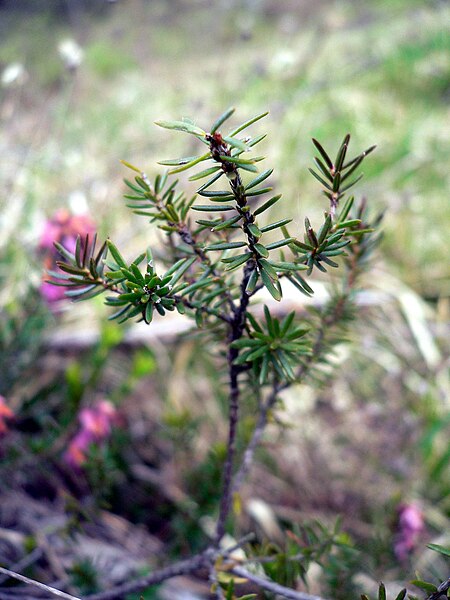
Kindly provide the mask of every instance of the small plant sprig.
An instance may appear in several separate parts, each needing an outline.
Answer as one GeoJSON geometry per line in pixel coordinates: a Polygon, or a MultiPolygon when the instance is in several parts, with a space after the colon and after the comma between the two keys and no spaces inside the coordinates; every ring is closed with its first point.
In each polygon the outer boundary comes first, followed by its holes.
{"type": "Polygon", "coordinates": [[[314,177],[322,184],[324,188],[323,192],[330,201],[330,214],[334,216],[339,203],[347,191],[355,185],[364,176],[360,173],[355,179],[349,181],[363,161],[365,157],[375,149],[375,144],[357,156],[345,162],[351,134],[347,134],[344,139],[339,149],[334,164],[321,144],[315,139],[312,140],[321,157],[322,158],[315,157],[314,160],[319,170],[320,174],[310,168],[309,170],[314,177]]]}
{"type": "MultiPolygon", "coordinates": [[[[168,312],[176,310],[195,320],[196,326],[210,332],[209,337],[227,351],[223,366],[228,371],[229,429],[221,495],[214,537],[204,552],[137,582],[92,596],[92,600],[104,600],[137,590],[175,575],[207,569],[217,598],[236,598],[232,591],[224,592],[218,576],[224,562],[223,538],[231,519],[233,501],[252,463],[254,453],[281,391],[314,375],[335,345],[343,340],[345,327],[353,311],[353,296],[378,238],[377,229],[381,218],[368,223],[364,203],[354,212],[354,197],[350,197],[340,206],[346,192],[362,177],[351,178],[374,146],[345,162],[350,136],[345,136],[334,163],[319,142],[312,140],[320,155],[315,160],[321,174],[312,172],[324,187],[329,204],[318,230],[305,218],[305,234],[292,230],[292,219],[267,220],[268,210],[281,201],[281,194],[274,194],[270,182],[272,168],[259,172],[257,166],[265,157],[251,154],[265,136],[248,134],[247,129],[268,114],[263,113],[222,134],[222,129],[235,112],[229,108],[206,132],[189,120],[156,122],[160,127],[185,133],[197,139],[204,150],[197,155],[161,161],[169,169],[152,182],[145,172],[127,162],[123,162],[134,174],[133,180],[125,180],[129,192],[125,195],[127,206],[166,233],[164,252],[154,258],[150,248],[129,263],[109,239],[96,250],[96,240],[78,239],[74,254],[58,245],[62,260],[57,263],[60,270],[50,272],[54,284],[68,287],[67,295],[78,302],[106,292],[106,304],[116,309],[110,317],[121,322],[135,318],[150,324],[156,312],[162,317],[168,312]],[[284,283],[290,282],[302,295],[313,295],[313,285],[306,280],[311,274],[339,268],[343,271],[342,284],[323,308],[305,317],[292,312],[280,319],[269,306],[265,306],[262,319],[252,309],[263,287],[277,303],[282,300],[284,283]],[[238,426],[243,398],[257,388],[261,391],[253,433],[241,456],[237,456],[238,426]],[[181,192],[173,175],[198,167],[189,180],[201,183],[193,197],[181,192]]],[[[226,571],[241,577],[243,571],[262,588],[292,598],[307,600],[314,597],[249,574],[243,567],[226,565],[226,571]]]]}

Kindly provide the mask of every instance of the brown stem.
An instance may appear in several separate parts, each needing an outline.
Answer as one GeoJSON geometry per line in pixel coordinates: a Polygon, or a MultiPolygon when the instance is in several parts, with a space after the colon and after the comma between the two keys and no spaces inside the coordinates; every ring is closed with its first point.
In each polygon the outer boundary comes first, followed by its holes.
{"type": "Polygon", "coordinates": [[[67,600],[81,600],[80,598],[66,593],[59,590],[51,586],[42,583],[30,578],[24,576],[20,574],[10,570],[0,567],[0,573],[12,578],[16,579],[22,582],[27,584],[38,588],[46,592],[64,599],[67,600]]]}
{"type": "Polygon", "coordinates": [[[324,600],[323,598],[303,592],[296,591],[254,574],[241,567],[233,567],[229,572],[239,577],[242,577],[256,584],[262,589],[272,592],[279,595],[283,598],[291,600],[324,600]]]}
{"type": "Polygon", "coordinates": [[[244,452],[241,463],[238,470],[233,479],[232,486],[232,493],[237,492],[240,488],[252,465],[256,449],[260,442],[267,424],[268,416],[276,401],[280,387],[278,383],[275,383],[269,396],[260,408],[258,415],[258,419],[251,438],[244,452]]]}
{"type": "Polygon", "coordinates": [[[246,313],[250,298],[246,293],[246,287],[253,268],[247,264],[244,270],[244,274],[241,286],[240,304],[234,315],[228,340],[229,344],[228,356],[229,384],[229,432],[227,446],[227,454],[224,467],[223,484],[223,489],[220,503],[219,516],[216,527],[215,543],[218,544],[222,538],[225,532],[226,521],[230,511],[232,498],[232,490],[231,486],[234,460],[236,451],[236,440],[237,428],[239,417],[239,387],[238,378],[241,368],[233,363],[238,356],[239,350],[230,346],[232,342],[241,338],[245,327],[246,313]]]}
{"type": "Polygon", "coordinates": [[[121,585],[109,590],[87,596],[84,600],[111,600],[133,593],[138,592],[152,585],[160,583],[168,579],[182,575],[192,574],[199,570],[207,564],[208,560],[205,554],[200,554],[186,560],[175,563],[172,565],[155,571],[147,576],[138,579],[121,585]]]}
{"type": "Polygon", "coordinates": [[[223,314],[216,310],[212,309],[207,306],[202,306],[198,304],[192,302],[185,298],[180,296],[174,295],[173,298],[176,302],[180,302],[186,307],[193,310],[199,310],[209,315],[212,315],[228,324],[231,324],[232,318],[225,314],[223,314]]]}
{"type": "MultiPolygon", "coordinates": [[[[233,348],[231,344],[242,337],[246,322],[246,314],[250,298],[246,291],[247,284],[253,271],[256,267],[255,260],[249,260],[245,266],[240,288],[240,295],[239,304],[235,308],[230,327],[228,342],[229,347],[227,356],[229,377],[229,429],[226,460],[224,465],[223,480],[223,487],[214,542],[217,547],[225,532],[226,522],[230,512],[232,501],[232,489],[233,469],[236,450],[236,440],[239,417],[239,387],[238,378],[241,368],[234,364],[239,354],[239,349],[233,348]]],[[[231,154],[229,147],[225,144],[219,133],[209,137],[212,157],[220,163],[229,180],[236,204],[236,209],[243,219],[243,228],[250,250],[254,251],[254,245],[257,240],[248,228],[249,224],[254,222],[254,216],[248,208],[245,191],[239,171],[236,165],[222,160],[221,156],[231,154]]]]}

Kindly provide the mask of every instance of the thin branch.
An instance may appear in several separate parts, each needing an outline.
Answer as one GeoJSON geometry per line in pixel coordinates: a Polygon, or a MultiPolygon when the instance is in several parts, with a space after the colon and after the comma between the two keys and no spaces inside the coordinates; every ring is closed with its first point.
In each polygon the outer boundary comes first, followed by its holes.
{"type": "Polygon", "coordinates": [[[244,452],[241,463],[237,472],[234,477],[232,484],[232,493],[237,492],[240,488],[252,465],[256,449],[260,442],[265,430],[267,424],[269,412],[273,407],[276,401],[279,392],[281,388],[280,384],[275,384],[270,395],[260,409],[258,415],[258,419],[251,438],[244,452]]]}
{"type": "Polygon", "coordinates": [[[23,582],[24,583],[37,587],[46,591],[53,595],[58,596],[67,600],[82,600],[81,598],[71,595],[39,582],[4,568],[0,566],[0,573],[23,582]]]}
{"type": "Polygon", "coordinates": [[[245,317],[248,305],[250,299],[245,290],[252,270],[246,265],[241,285],[241,290],[240,303],[237,311],[235,312],[228,341],[229,345],[228,355],[229,383],[230,394],[229,395],[229,432],[227,446],[227,454],[224,467],[223,488],[220,504],[219,515],[216,528],[215,542],[217,546],[224,534],[226,522],[231,508],[232,492],[232,477],[234,461],[236,450],[236,441],[237,427],[239,415],[239,388],[238,377],[241,369],[233,363],[238,356],[239,350],[231,347],[231,343],[241,337],[245,326],[245,317]]]}
{"type": "Polygon", "coordinates": [[[323,598],[303,592],[299,592],[286,587],[252,573],[241,567],[232,567],[229,572],[235,575],[249,580],[256,584],[262,589],[272,592],[290,600],[324,600],[323,598]]]}
{"type": "Polygon", "coordinates": [[[214,316],[219,319],[228,324],[231,324],[232,318],[221,312],[206,306],[193,302],[189,301],[188,299],[181,296],[174,295],[173,297],[176,302],[181,302],[185,306],[190,309],[195,310],[199,310],[209,315],[214,316]]]}
{"type": "Polygon", "coordinates": [[[254,540],[256,536],[253,532],[251,532],[240,539],[233,545],[229,547],[227,547],[224,551],[220,553],[221,556],[228,557],[234,552],[239,549],[241,549],[243,545],[254,540]]]}
{"type": "Polygon", "coordinates": [[[3,591],[3,589],[0,589],[0,600],[44,600],[48,597],[41,596],[29,595],[24,593],[24,588],[19,587],[16,592],[12,592],[13,588],[10,588],[11,591],[3,591]]]}
{"type": "MultiPolygon", "coordinates": [[[[34,550],[13,565],[12,565],[10,570],[14,572],[20,571],[26,568],[32,564],[39,559],[42,555],[42,549],[37,546],[34,550]]],[[[0,579],[0,585],[9,578],[9,575],[3,575],[0,579]]]]}
{"type": "MultiPolygon", "coordinates": [[[[232,482],[234,462],[236,450],[236,439],[239,414],[239,397],[240,393],[238,379],[240,367],[234,364],[239,354],[239,349],[231,347],[231,343],[241,338],[245,329],[247,309],[250,299],[246,289],[251,275],[256,268],[255,260],[249,260],[245,265],[241,283],[239,304],[235,309],[228,339],[228,343],[229,395],[229,433],[227,445],[227,454],[224,467],[223,486],[215,537],[215,543],[217,547],[225,532],[225,527],[232,503],[232,482]]],[[[248,227],[255,221],[254,216],[247,205],[245,190],[238,168],[235,164],[224,161],[222,157],[231,155],[230,148],[225,144],[220,136],[210,136],[206,138],[210,144],[211,156],[216,162],[220,163],[222,168],[227,175],[236,205],[236,210],[244,220],[242,228],[246,236],[249,249],[257,256],[254,244],[258,241],[248,227]]]]}
{"type": "Polygon", "coordinates": [[[138,592],[152,585],[158,584],[168,579],[182,575],[186,575],[194,573],[207,564],[207,558],[205,554],[196,555],[189,559],[175,563],[165,568],[160,569],[148,575],[130,582],[125,583],[109,590],[87,596],[84,600],[112,600],[131,593],[138,592]]]}

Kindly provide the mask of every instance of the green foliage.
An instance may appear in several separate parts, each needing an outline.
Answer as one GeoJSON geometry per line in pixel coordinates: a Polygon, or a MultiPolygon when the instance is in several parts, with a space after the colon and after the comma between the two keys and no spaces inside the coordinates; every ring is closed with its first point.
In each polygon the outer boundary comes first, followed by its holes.
{"type": "MultiPolygon", "coordinates": [[[[448,59],[445,53],[449,38],[444,32],[447,10],[443,3],[393,2],[332,4],[303,23],[301,37],[293,37],[277,24],[285,21],[281,7],[275,12],[281,16],[269,25],[262,20],[263,9],[251,15],[251,40],[240,41],[237,34],[241,22],[248,22],[248,14],[232,10],[221,23],[214,11],[194,8],[188,23],[184,11],[170,11],[183,27],[173,26],[173,19],[160,18],[162,2],[147,3],[151,24],[117,3],[118,20],[112,24],[102,22],[102,36],[111,24],[115,35],[119,19],[124,32],[131,21],[143,62],[152,66],[139,81],[102,81],[102,105],[82,128],[91,97],[98,104],[98,92],[84,76],[93,69],[80,70],[76,79],[83,92],[83,103],[72,103],[66,119],[65,96],[52,95],[53,115],[64,115],[64,135],[59,135],[57,145],[49,138],[38,145],[41,151],[30,155],[35,158],[22,166],[31,172],[35,195],[58,203],[66,192],[93,175],[112,179],[118,152],[141,154],[143,146],[135,139],[148,129],[149,115],[170,105],[182,114],[188,109],[178,86],[165,86],[169,77],[181,82],[188,95],[208,88],[212,106],[238,91],[249,110],[264,99],[268,106],[277,107],[277,139],[273,147],[277,176],[287,199],[273,205],[274,212],[265,212],[274,222],[277,208],[293,216],[300,186],[303,207],[313,195],[310,190],[317,181],[303,182],[301,172],[308,151],[299,129],[324,141],[324,146],[333,148],[341,133],[352,129],[352,141],[365,148],[364,136],[375,136],[384,150],[363,169],[368,179],[367,192],[382,205],[387,196],[393,207],[387,226],[387,258],[417,288],[434,297],[446,289],[445,263],[442,259],[446,218],[446,150],[441,124],[445,118],[448,59]],[[227,74],[226,91],[221,78],[211,78],[211,69],[198,69],[199,52],[217,62],[212,52],[203,52],[209,39],[220,53],[224,46],[216,40],[232,41],[229,57],[235,67],[227,74]],[[71,167],[65,160],[82,141],[83,147],[92,149],[90,161],[81,168],[75,161],[71,167]],[[288,52],[295,68],[275,70],[279,50],[288,52]],[[254,67],[245,63],[264,38],[265,50],[254,67]],[[341,64],[349,67],[344,69],[328,69],[338,45],[341,64]],[[202,34],[186,53],[185,40],[203,28],[202,34]],[[55,147],[63,163],[54,170],[51,147],[55,147]],[[325,43],[316,43],[314,29],[320,21],[325,27],[317,33],[325,43]],[[429,235],[411,236],[411,225],[422,233],[426,224],[429,235]],[[160,63],[164,54],[176,60],[160,63]],[[155,52],[149,52],[145,44],[151,41],[155,52]],[[309,60],[308,48],[314,53],[314,61],[309,60]],[[431,203],[422,199],[432,197],[431,203]]],[[[22,58],[20,52],[4,50],[15,30],[27,43],[27,67],[31,76],[26,92],[44,106],[34,87],[34,63],[57,63],[56,53],[48,50],[68,32],[56,28],[37,28],[26,15],[18,27],[6,27],[1,44],[3,64],[22,58]],[[45,50],[36,52],[38,42],[45,50]]],[[[15,175],[21,162],[22,140],[13,129],[19,154],[8,148],[4,174],[10,161],[15,175]]],[[[427,498],[444,501],[450,495],[441,492],[448,480],[442,477],[423,484],[426,490],[432,482],[435,488],[427,498]]],[[[11,371],[20,372],[21,352],[12,352],[4,374],[10,379],[11,371]]],[[[20,103],[16,104],[13,121],[20,124],[25,137],[27,119],[21,119],[20,103]]],[[[23,339],[36,340],[36,330],[23,325],[23,339]]],[[[92,23],[86,24],[84,40],[100,37],[98,31],[89,31],[92,23]]],[[[434,437],[433,448],[437,463],[443,447],[434,437]]],[[[152,152],[157,135],[145,141],[145,148],[152,152]]],[[[123,212],[107,209],[121,224],[123,212]]],[[[318,230],[322,219],[310,218],[318,230]]],[[[367,370],[358,372],[358,379],[367,378],[367,370]]],[[[3,392],[11,387],[8,381],[2,380],[3,392]]],[[[27,100],[25,110],[31,116],[32,108],[27,100]]],[[[191,145],[185,154],[198,154],[191,145]]],[[[415,374],[417,365],[409,365],[411,375],[415,374]]],[[[385,382],[376,366],[373,373],[385,382]]],[[[167,151],[160,155],[175,156],[176,152],[167,151]]],[[[117,34],[112,45],[117,53],[117,34]]],[[[354,249],[353,245],[345,247],[347,254],[354,249]]],[[[134,223],[133,234],[140,235],[134,223]]],[[[109,222],[104,231],[113,230],[109,222]]],[[[9,104],[12,95],[5,91],[9,104]]],[[[17,298],[15,291],[8,296],[17,298]]]]}
{"type": "Polygon", "coordinates": [[[349,200],[334,221],[336,209],[349,186],[340,187],[340,183],[356,170],[374,146],[346,163],[345,158],[350,136],[346,136],[333,164],[323,147],[314,139],[315,144],[326,163],[335,191],[326,194],[330,201],[330,209],[317,235],[307,218],[306,232],[303,243],[288,233],[286,227],[291,219],[284,219],[265,225],[259,223],[257,218],[282,197],[277,194],[256,207],[259,197],[270,193],[273,189],[263,183],[273,174],[269,168],[245,183],[241,171],[257,172],[256,164],[265,157],[259,156],[244,158],[265,136],[237,136],[267,114],[261,114],[223,135],[217,129],[234,114],[231,108],[217,119],[209,134],[188,120],[178,121],[157,121],[158,126],[192,135],[208,147],[208,151],[196,156],[161,161],[173,168],[162,176],[158,175],[152,185],[148,176],[133,165],[124,161],[125,166],[138,173],[133,182],[125,180],[133,194],[126,194],[127,204],[137,214],[146,216],[171,238],[177,233],[182,242],[177,244],[169,270],[161,277],[157,276],[150,249],[128,264],[113,243],[108,241],[95,253],[95,242],[78,240],[75,256],[57,245],[66,262],[60,261],[58,265],[65,275],[52,274],[55,284],[74,288],[67,293],[74,298],[85,299],[108,290],[116,295],[107,297],[106,303],[119,309],[111,316],[122,321],[138,316],[150,324],[155,309],[163,316],[167,310],[195,309],[197,322],[202,321],[204,312],[226,320],[226,316],[218,311],[224,300],[233,301],[239,291],[232,272],[243,268],[246,295],[250,297],[264,286],[277,302],[282,298],[281,278],[288,277],[305,295],[313,292],[299,272],[304,270],[310,275],[314,266],[325,272],[324,264],[334,267],[339,266],[332,258],[345,254],[343,249],[372,231],[361,227],[360,219],[348,218],[354,199],[349,200]],[[208,160],[213,164],[190,179],[209,178],[197,189],[197,194],[209,200],[212,204],[195,204],[195,197],[189,199],[177,190],[177,180],[168,185],[168,175],[186,170],[208,160]],[[197,228],[190,229],[189,210],[219,214],[214,218],[196,220],[197,228]],[[263,234],[281,229],[282,236],[268,243],[262,241],[263,234]],[[216,182],[222,178],[227,184],[227,189],[216,189],[216,182]],[[141,273],[139,265],[146,258],[146,273],[141,273]],[[286,259],[285,253],[288,249],[292,257],[286,259]],[[111,258],[105,260],[107,249],[111,258]]]}
{"type": "Polygon", "coordinates": [[[170,271],[164,277],[158,277],[153,266],[153,260],[150,251],[140,256],[128,266],[124,261],[116,247],[108,240],[108,247],[115,262],[107,265],[110,270],[105,276],[116,285],[110,289],[115,291],[120,290],[118,297],[109,296],[105,302],[110,306],[119,307],[118,311],[112,315],[109,319],[117,319],[122,322],[139,314],[148,325],[152,320],[155,308],[163,317],[166,310],[173,311],[175,306],[175,300],[170,293],[173,287],[173,282],[182,268],[186,268],[186,262],[182,260],[175,271],[174,277],[170,271]],[[146,258],[146,271],[143,275],[137,266],[146,258]]]}
{"type": "Polygon", "coordinates": [[[222,442],[216,442],[212,447],[203,461],[194,466],[191,470],[186,473],[186,482],[190,496],[199,507],[209,512],[213,510],[221,494],[220,483],[227,450],[222,442]]]}
{"type": "MultiPolygon", "coordinates": [[[[386,592],[386,588],[382,582],[379,586],[378,596],[377,600],[387,600],[386,592]]],[[[399,593],[395,598],[395,600],[404,600],[406,597],[407,592],[405,588],[399,592],[399,593]]],[[[362,594],[361,597],[362,600],[370,600],[370,599],[366,594],[362,594]]],[[[408,599],[409,597],[412,600],[412,597],[408,595],[408,599]]]]}
{"type": "Polygon", "coordinates": [[[233,342],[231,347],[243,350],[233,363],[238,365],[251,364],[261,386],[268,382],[269,373],[280,381],[296,381],[295,369],[300,362],[302,357],[311,355],[311,343],[302,339],[309,329],[293,325],[295,316],[293,311],[281,321],[275,317],[271,316],[269,309],[266,305],[264,308],[265,324],[261,325],[252,315],[248,316],[252,327],[249,333],[249,337],[243,337],[233,342]]]}
{"type": "MultiPolygon", "coordinates": [[[[375,231],[380,222],[379,217],[371,224],[367,222],[364,202],[353,215],[354,198],[348,198],[341,208],[340,203],[346,192],[361,177],[352,178],[373,147],[345,162],[350,136],[346,136],[333,163],[322,145],[313,140],[321,158],[315,160],[328,183],[314,171],[314,175],[324,186],[329,205],[318,232],[306,218],[303,242],[287,229],[292,219],[284,218],[265,224],[263,215],[282,198],[280,194],[273,195],[270,183],[272,168],[258,172],[257,164],[265,157],[253,154],[253,149],[265,136],[252,137],[246,130],[268,113],[262,113],[223,134],[219,131],[234,114],[234,109],[227,109],[206,132],[189,119],[156,122],[160,127],[190,135],[195,144],[206,146],[200,154],[161,161],[169,170],[152,181],[144,171],[129,163],[122,161],[135,175],[125,182],[131,193],[126,194],[127,205],[137,214],[145,217],[164,233],[164,252],[154,256],[149,248],[130,263],[109,239],[96,250],[96,240],[78,239],[74,254],[56,245],[64,260],[57,263],[61,271],[50,272],[54,284],[69,287],[67,295],[75,300],[83,300],[107,292],[106,303],[117,310],[110,318],[122,322],[134,318],[150,324],[156,311],[162,317],[176,309],[195,321],[197,328],[208,331],[207,341],[213,340],[225,348],[229,380],[229,438],[227,444],[216,443],[204,461],[189,471],[187,478],[191,502],[186,506],[187,518],[171,521],[179,541],[197,552],[203,543],[198,521],[202,515],[220,505],[216,529],[216,544],[222,539],[228,526],[232,502],[235,449],[255,444],[267,422],[269,413],[281,390],[311,374],[326,360],[330,351],[345,339],[345,328],[353,311],[353,291],[378,238],[375,231]],[[342,284],[322,309],[309,311],[308,317],[291,312],[281,319],[265,304],[263,320],[252,313],[253,300],[263,288],[277,303],[283,299],[283,281],[289,280],[302,295],[313,295],[313,289],[306,280],[316,267],[322,273],[329,267],[343,266],[342,284]],[[258,418],[251,433],[245,431],[246,441],[238,439],[243,431],[239,407],[245,388],[259,395],[258,418]],[[201,165],[200,170],[190,177],[191,181],[205,180],[192,198],[178,191],[178,180],[169,183],[170,176],[201,165]],[[205,213],[206,218],[197,218],[197,213],[205,213]],[[263,403],[263,390],[269,394],[263,403]]],[[[284,585],[294,586],[298,576],[305,580],[310,562],[320,563],[339,599],[340,590],[353,591],[349,576],[354,552],[348,539],[335,528],[331,533],[318,522],[301,528],[288,539],[286,549],[271,548],[271,558],[264,567],[270,576],[284,585]]],[[[102,468],[114,470],[101,446],[89,458],[89,471],[97,486],[104,487],[102,468]]],[[[233,588],[228,587],[227,595],[233,597],[233,588]]]]}
{"type": "MultiPolygon", "coordinates": [[[[238,597],[234,594],[235,588],[235,584],[233,579],[229,582],[223,586],[226,593],[224,597],[227,600],[253,600],[257,598],[257,594],[247,594],[238,597]]],[[[215,591],[215,588],[213,587],[212,591],[215,591]]]]}
{"type": "MultiPolygon", "coordinates": [[[[426,595],[427,600],[439,600],[440,598],[449,597],[450,583],[450,578],[437,585],[419,578],[414,578],[410,583],[424,592],[426,595]]],[[[427,547],[447,558],[450,557],[450,549],[437,544],[428,544],[427,547]]],[[[419,600],[419,598],[411,594],[407,594],[407,589],[402,589],[395,598],[395,600],[403,600],[407,597],[410,600],[419,600]]],[[[378,600],[388,600],[386,593],[386,589],[383,583],[379,584],[378,600]]],[[[361,600],[371,600],[365,593],[361,595],[361,600]]]]}
{"type": "MultiPolygon", "coordinates": [[[[155,369],[155,358],[149,349],[139,349],[122,356],[119,369],[113,364],[123,337],[123,330],[114,323],[105,322],[101,328],[98,342],[80,357],[73,358],[53,373],[49,371],[40,383],[40,362],[27,366],[27,377],[36,383],[30,387],[24,382],[24,391],[16,384],[18,396],[26,395],[22,401],[20,416],[15,424],[16,431],[23,434],[22,443],[6,446],[2,459],[5,470],[15,470],[32,455],[34,468],[27,471],[27,481],[31,489],[41,477],[48,478],[49,465],[61,461],[63,451],[67,450],[69,440],[76,428],[80,410],[90,406],[100,390],[103,398],[107,398],[114,406],[120,407],[126,395],[131,393],[139,382],[155,369]],[[114,367],[114,378],[110,377],[114,367]]],[[[93,443],[86,454],[86,460],[81,471],[76,476],[79,491],[91,493],[97,506],[108,506],[115,501],[117,486],[128,474],[128,464],[125,457],[129,444],[129,434],[126,428],[119,426],[112,430],[109,439],[98,445],[93,443]]],[[[47,489],[52,490],[53,483],[51,479],[47,489]]],[[[37,360],[35,353],[30,353],[32,359],[37,360]]]]}
{"type": "Polygon", "coordinates": [[[83,594],[89,594],[97,592],[99,589],[97,578],[97,571],[95,567],[89,559],[83,559],[73,564],[69,571],[72,584],[83,594]]]}
{"type": "Polygon", "coordinates": [[[329,592],[337,600],[348,598],[356,591],[352,583],[352,573],[358,553],[348,535],[341,531],[341,525],[339,519],[331,529],[319,520],[294,525],[291,530],[287,530],[284,546],[270,543],[252,547],[252,559],[261,565],[268,576],[279,584],[289,587],[293,587],[298,579],[302,580],[304,584],[308,585],[310,568],[314,564],[320,567],[323,579],[326,580],[329,592]]]}
{"type": "Polygon", "coordinates": [[[326,272],[326,268],[322,264],[337,268],[339,265],[330,258],[344,254],[343,248],[349,244],[351,240],[343,239],[345,232],[341,230],[329,235],[331,228],[331,215],[326,215],[325,221],[317,235],[311,226],[309,219],[305,218],[305,230],[304,243],[297,240],[293,244],[299,249],[299,253],[303,254],[308,268],[307,274],[309,275],[313,272],[313,267],[317,267],[321,271],[326,272]]]}
{"type": "Polygon", "coordinates": [[[52,322],[51,316],[39,297],[35,290],[28,289],[25,296],[18,307],[6,307],[0,308],[0,354],[2,365],[2,375],[0,381],[0,394],[6,396],[8,392],[23,375],[24,371],[32,365],[41,350],[44,336],[52,322]]]}
{"type": "Polygon", "coordinates": [[[427,547],[443,555],[443,556],[450,557],[450,548],[441,546],[442,545],[434,544],[431,543],[427,545],[427,547]]]}
{"type": "Polygon", "coordinates": [[[375,149],[376,146],[372,146],[357,156],[352,159],[345,161],[351,135],[347,134],[344,139],[337,153],[334,163],[321,144],[315,139],[312,141],[322,158],[315,157],[315,162],[321,174],[309,168],[312,175],[322,184],[324,188],[323,192],[330,201],[331,205],[331,214],[333,214],[339,202],[348,190],[352,187],[362,178],[362,174],[350,181],[353,174],[361,164],[366,156],[375,149]]]}

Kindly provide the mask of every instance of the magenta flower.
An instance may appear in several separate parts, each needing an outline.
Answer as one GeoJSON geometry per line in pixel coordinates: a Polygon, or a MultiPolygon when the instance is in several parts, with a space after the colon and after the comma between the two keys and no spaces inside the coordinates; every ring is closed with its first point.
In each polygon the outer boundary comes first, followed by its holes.
{"type": "Polygon", "coordinates": [[[92,407],[83,408],[80,412],[78,418],[80,424],[80,428],[76,435],[72,438],[64,455],[64,459],[67,464],[73,468],[78,469],[86,462],[89,450],[92,444],[98,444],[106,440],[111,433],[113,427],[120,424],[120,417],[116,409],[112,403],[106,400],[101,400],[92,407]]]}
{"type": "Polygon", "coordinates": [[[63,457],[66,463],[75,470],[80,469],[87,459],[87,455],[89,448],[94,442],[94,440],[89,432],[85,430],[80,430],[74,437],[69,444],[67,449],[63,457]]]}
{"type": "Polygon", "coordinates": [[[394,542],[394,552],[397,558],[401,562],[405,562],[417,546],[420,536],[424,530],[424,523],[423,514],[420,508],[415,503],[404,503],[399,506],[398,511],[397,533],[394,542]]]}
{"type": "Polygon", "coordinates": [[[111,427],[117,420],[117,411],[110,401],[102,400],[96,404],[94,408],[86,408],[81,411],[79,415],[79,420],[83,429],[91,434],[94,439],[102,440],[110,434],[111,427]]]}
{"type": "Polygon", "coordinates": [[[7,405],[4,397],[0,395],[0,437],[5,434],[6,434],[8,430],[8,426],[7,421],[8,421],[14,418],[14,413],[7,405]]]}

